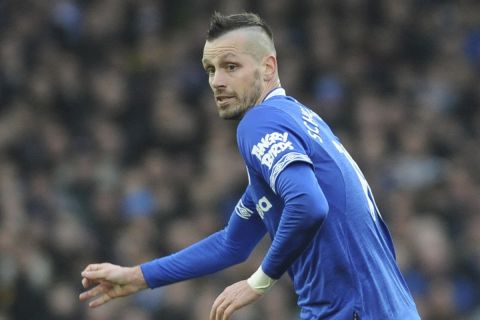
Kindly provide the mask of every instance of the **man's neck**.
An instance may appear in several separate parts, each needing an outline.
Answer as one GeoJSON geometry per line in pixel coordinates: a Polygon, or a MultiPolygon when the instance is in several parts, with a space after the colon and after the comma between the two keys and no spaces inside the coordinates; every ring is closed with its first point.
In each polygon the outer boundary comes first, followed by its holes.
{"type": "Polygon", "coordinates": [[[276,87],[268,93],[262,102],[263,102],[275,96],[285,96],[286,94],[286,90],[281,87],[276,87]]]}
{"type": "Polygon", "coordinates": [[[276,89],[281,87],[280,81],[277,78],[277,80],[273,82],[268,84],[264,90],[262,94],[256,104],[259,104],[263,102],[267,98],[270,93],[276,89]]]}

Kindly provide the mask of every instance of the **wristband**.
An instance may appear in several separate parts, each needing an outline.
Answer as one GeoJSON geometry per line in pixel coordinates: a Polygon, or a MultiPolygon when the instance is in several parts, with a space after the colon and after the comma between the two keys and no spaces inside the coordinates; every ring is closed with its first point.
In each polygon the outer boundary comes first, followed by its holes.
{"type": "Polygon", "coordinates": [[[253,290],[262,295],[266,292],[274,285],[277,280],[273,279],[266,274],[264,272],[261,266],[260,266],[255,273],[252,274],[247,280],[247,282],[253,290]]]}

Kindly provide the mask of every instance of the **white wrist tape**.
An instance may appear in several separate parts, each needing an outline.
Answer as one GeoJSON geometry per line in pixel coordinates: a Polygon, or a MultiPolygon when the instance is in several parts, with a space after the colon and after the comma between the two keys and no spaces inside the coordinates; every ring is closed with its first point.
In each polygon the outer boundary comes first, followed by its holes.
{"type": "Polygon", "coordinates": [[[251,286],[251,288],[260,294],[264,294],[266,292],[274,285],[277,280],[271,278],[267,275],[264,272],[260,266],[255,273],[254,273],[247,279],[247,283],[251,286]]]}

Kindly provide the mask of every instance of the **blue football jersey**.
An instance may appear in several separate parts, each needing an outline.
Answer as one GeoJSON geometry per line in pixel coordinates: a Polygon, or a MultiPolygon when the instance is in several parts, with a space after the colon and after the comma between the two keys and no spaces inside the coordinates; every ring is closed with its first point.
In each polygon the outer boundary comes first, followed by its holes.
{"type": "Polygon", "coordinates": [[[234,211],[242,218],[247,220],[257,215],[261,218],[270,236],[274,239],[285,205],[276,190],[276,181],[286,167],[295,162],[302,162],[311,166],[320,187],[328,202],[328,213],[322,225],[306,249],[288,270],[298,297],[302,319],[372,319],[397,319],[401,320],[420,319],[415,304],[397,265],[392,239],[376,205],[368,183],[355,162],[328,126],[317,114],[294,99],[285,95],[283,89],[277,88],[267,99],[247,112],[239,124],[237,132],[238,147],[246,164],[249,178],[249,186],[234,211]]]}

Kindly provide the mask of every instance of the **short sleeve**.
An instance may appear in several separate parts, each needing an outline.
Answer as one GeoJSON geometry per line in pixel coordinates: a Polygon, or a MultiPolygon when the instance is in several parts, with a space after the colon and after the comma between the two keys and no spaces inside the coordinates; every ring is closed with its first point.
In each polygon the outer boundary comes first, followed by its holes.
{"type": "Polygon", "coordinates": [[[291,163],[300,161],[313,164],[308,154],[308,139],[303,131],[291,115],[279,109],[268,106],[259,106],[249,111],[242,120],[238,128],[237,134],[237,138],[240,151],[248,168],[259,174],[276,194],[276,181],[281,172],[291,163]]]}

